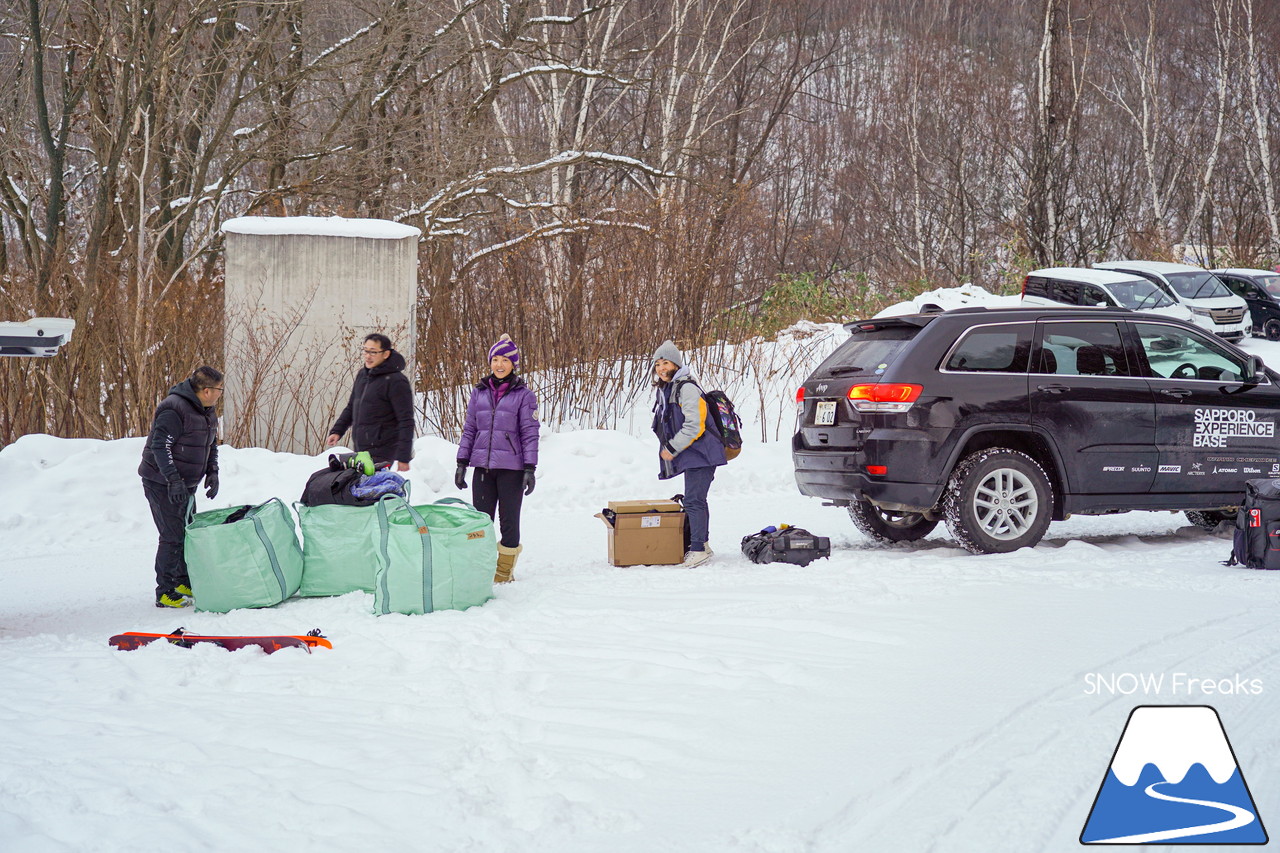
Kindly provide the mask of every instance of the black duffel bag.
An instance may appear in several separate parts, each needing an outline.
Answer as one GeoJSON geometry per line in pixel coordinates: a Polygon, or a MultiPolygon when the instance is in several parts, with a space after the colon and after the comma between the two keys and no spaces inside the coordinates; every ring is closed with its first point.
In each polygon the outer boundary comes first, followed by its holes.
{"type": "Polygon", "coordinates": [[[830,557],[830,538],[817,536],[802,528],[784,525],[780,528],[770,527],[745,537],[741,541],[741,552],[754,563],[763,564],[778,562],[806,566],[815,559],[830,557]]]}
{"type": "Polygon", "coordinates": [[[318,506],[335,504],[353,506],[370,506],[377,503],[377,497],[366,499],[356,498],[351,491],[351,486],[359,483],[362,475],[359,471],[352,468],[338,468],[328,467],[310,475],[300,501],[305,506],[318,506]]]}

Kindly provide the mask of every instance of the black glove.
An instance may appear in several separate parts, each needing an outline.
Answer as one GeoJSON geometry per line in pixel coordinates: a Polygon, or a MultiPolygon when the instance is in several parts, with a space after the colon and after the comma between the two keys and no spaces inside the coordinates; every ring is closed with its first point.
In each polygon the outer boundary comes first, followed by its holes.
{"type": "Polygon", "coordinates": [[[524,495],[530,495],[534,490],[536,482],[534,467],[526,467],[524,470],[523,482],[524,490],[524,495]]]}
{"type": "Polygon", "coordinates": [[[216,497],[219,489],[219,479],[217,471],[212,471],[205,476],[206,494],[207,498],[212,499],[216,497]]]}
{"type": "Polygon", "coordinates": [[[467,486],[466,477],[467,463],[463,462],[459,462],[455,472],[454,481],[456,488],[463,491],[467,486]]]}
{"type": "Polygon", "coordinates": [[[168,480],[167,490],[169,499],[173,504],[185,506],[190,497],[190,493],[184,483],[181,479],[168,480]]]}

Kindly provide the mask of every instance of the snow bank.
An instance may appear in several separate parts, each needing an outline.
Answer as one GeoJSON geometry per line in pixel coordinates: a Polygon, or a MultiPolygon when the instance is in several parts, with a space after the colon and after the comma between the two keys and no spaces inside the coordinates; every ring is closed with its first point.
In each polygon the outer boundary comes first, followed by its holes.
{"type": "Polygon", "coordinates": [[[898,316],[919,313],[927,306],[934,305],[946,310],[964,307],[1017,307],[1021,305],[1021,296],[1003,296],[991,294],[979,285],[968,283],[956,288],[944,288],[923,293],[908,301],[889,306],[878,313],[876,317],[898,316]]]}

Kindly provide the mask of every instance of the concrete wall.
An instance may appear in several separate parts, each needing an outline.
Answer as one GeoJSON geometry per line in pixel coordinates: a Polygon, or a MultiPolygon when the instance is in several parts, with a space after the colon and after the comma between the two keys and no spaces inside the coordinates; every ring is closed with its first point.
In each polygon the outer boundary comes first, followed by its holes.
{"type": "Polygon", "coordinates": [[[224,223],[226,260],[225,305],[226,390],[223,407],[223,439],[232,445],[308,454],[323,452],[325,437],[349,395],[355,371],[362,366],[358,353],[364,335],[374,332],[386,333],[407,362],[410,379],[416,390],[415,362],[418,236],[417,228],[379,220],[303,217],[244,217],[224,223]]]}

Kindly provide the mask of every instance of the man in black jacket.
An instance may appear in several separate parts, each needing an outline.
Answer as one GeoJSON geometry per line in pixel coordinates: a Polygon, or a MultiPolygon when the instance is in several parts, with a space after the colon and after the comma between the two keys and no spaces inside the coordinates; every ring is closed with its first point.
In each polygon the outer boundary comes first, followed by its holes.
{"type": "Polygon", "coordinates": [[[202,365],[187,379],[173,387],[157,408],[138,471],[160,537],[155,563],[157,607],[185,607],[190,605],[192,593],[184,555],[184,542],[187,506],[201,480],[205,481],[207,497],[211,499],[218,493],[217,431],[218,421],[214,406],[223,393],[223,374],[212,367],[202,365]]]}
{"type": "Polygon", "coordinates": [[[414,429],[413,394],[408,377],[404,373],[406,363],[404,358],[392,348],[390,339],[384,335],[375,333],[365,337],[362,347],[363,368],[357,372],[349,401],[332,428],[326,443],[329,448],[335,446],[350,427],[355,452],[368,451],[375,462],[396,462],[396,471],[409,471],[414,429]]]}

